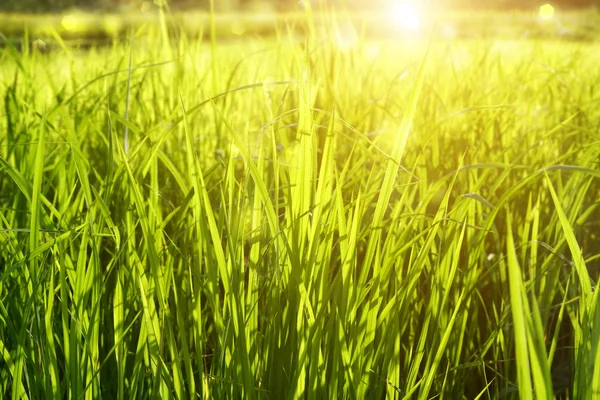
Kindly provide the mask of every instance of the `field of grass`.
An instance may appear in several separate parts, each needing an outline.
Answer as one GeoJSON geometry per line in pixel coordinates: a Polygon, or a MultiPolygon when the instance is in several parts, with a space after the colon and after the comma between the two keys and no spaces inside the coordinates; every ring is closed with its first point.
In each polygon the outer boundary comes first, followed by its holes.
{"type": "Polygon", "coordinates": [[[408,36],[381,39],[365,36],[344,18],[322,15],[317,23],[309,13],[292,23],[278,22],[272,35],[225,40],[205,32],[210,41],[157,26],[145,26],[111,44],[83,49],[68,46],[54,33],[55,47],[44,51],[24,38],[20,47],[9,43],[0,51],[0,396],[7,399],[282,398],[546,399],[551,398],[595,399],[600,393],[600,306],[595,288],[600,269],[600,43],[559,39],[449,39],[408,36]]]}

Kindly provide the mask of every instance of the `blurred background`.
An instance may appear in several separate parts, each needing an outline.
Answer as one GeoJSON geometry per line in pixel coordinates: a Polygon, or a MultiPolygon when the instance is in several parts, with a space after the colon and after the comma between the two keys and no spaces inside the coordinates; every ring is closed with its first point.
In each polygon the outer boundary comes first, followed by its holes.
{"type": "MultiPolygon", "coordinates": [[[[32,12],[37,13],[60,12],[71,9],[97,11],[112,11],[119,10],[124,11],[141,9],[149,1],[139,0],[1,0],[0,5],[0,11],[9,12],[32,12]]],[[[537,8],[545,2],[537,0],[430,0],[426,3],[431,7],[455,8],[462,9],[521,10],[537,8]]],[[[222,10],[248,10],[252,11],[262,9],[292,10],[298,7],[299,0],[215,0],[215,8],[222,10]]],[[[319,0],[310,2],[313,6],[330,5],[359,9],[388,7],[394,1],[386,0],[319,0]]],[[[210,0],[169,0],[168,5],[173,11],[195,9],[208,9],[210,0]]],[[[555,0],[552,5],[566,9],[582,8],[600,6],[600,0],[555,0]]],[[[154,3],[159,3],[164,0],[155,0],[154,3]]],[[[417,2],[421,4],[426,2],[417,2]]]]}
{"type": "MultiPolygon", "coordinates": [[[[380,40],[385,39],[395,40],[401,35],[428,37],[431,33],[448,38],[488,38],[513,40],[558,38],[579,41],[600,41],[600,0],[373,0],[231,0],[214,0],[216,35],[224,39],[275,36],[280,26],[294,26],[294,32],[301,35],[308,30],[304,13],[309,3],[312,9],[326,11],[315,13],[314,22],[318,32],[329,31],[335,26],[336,33],[325,32],[324,36],[333,34],[344,42],[351,42],[361,35],[368,39],[380,40]],[[332,17],[337,23],[332,25],[332,17]]],[[[9,42],[18,44],[24,40],[41,43],[46,50],[54,48],[58,37],[68,42],[88,46],[95,44],[106,44],[126,38],[129,28],[155,27],[159,30],[162,23],[175,35],[182,33],[190,37],[207,39],[210,25],[210,0],[0,0],[0,48],[9,42]]]]}

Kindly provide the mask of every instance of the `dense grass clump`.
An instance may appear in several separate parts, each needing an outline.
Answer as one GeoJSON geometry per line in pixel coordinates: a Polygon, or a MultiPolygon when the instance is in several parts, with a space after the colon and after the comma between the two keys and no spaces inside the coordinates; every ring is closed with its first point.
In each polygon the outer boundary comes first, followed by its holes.
{"type": "Polygon", "coordinates": [[[332,20],[298,39],[293,24],[279,26],[274,37],[222,42],[142,29],[125,41],[83,51],[67,46],[45,53],[25,45],[0,50],[0,394],[6,398],[408,398],[593,398],[600,390],[600,310],[595,286],[599,270],[600,49],[597,43],[559,41],[421,40],[375,41],[356,35],[351,25],[332,20]]]}

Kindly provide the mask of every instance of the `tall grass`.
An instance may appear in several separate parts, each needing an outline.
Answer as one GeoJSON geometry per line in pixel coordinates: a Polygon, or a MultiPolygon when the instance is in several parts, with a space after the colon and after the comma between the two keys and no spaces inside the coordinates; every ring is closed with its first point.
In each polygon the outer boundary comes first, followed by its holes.
{"type": "Polygon", "coordinates": [[[213,29],[211,43],[181,32],[176,38],[151,26],[132,33],[128,40],[83,51],[63,45],[62,50],[44,54],[26,44],[19,51],[10,46],[0,51],[0,303],[0,392],[4,398],[422,398],[594,398],[600,389],[600,314],[595,286],[599,265],[599,77],[597,44],[542,41],[426,41],[406,38],[387,43],[354,35],[355,41],[340,43],[340,35],[354,29],[340,17],[320,26],[278,25],[276,38],[221,42],[213,29]]]}

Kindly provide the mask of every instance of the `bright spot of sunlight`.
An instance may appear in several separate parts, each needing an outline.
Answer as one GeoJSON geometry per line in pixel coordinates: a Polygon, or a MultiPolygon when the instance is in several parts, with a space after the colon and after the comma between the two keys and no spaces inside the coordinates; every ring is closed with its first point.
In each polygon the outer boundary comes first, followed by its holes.
{"type": "Polygon", "coordinates": [[[412,30],[410,31],[418,30],[421,26],[421,13],[418,7],[414,3],[408,2],[402,2],[394,5],[392,9],[392,16],[395,24],[399,27],[405,30],[412,30]]]}
{"type": "Polygon", "coordinates": [[[553,18],[554,14],[555,11],[553,6],[549,4],[545,4],[541,6],[540,5],[539,14],[540,18],[548,20],[553,18]]]}
{"type": "Polygon", "coordinates": [[[80,17],[76,15],[72,14],[67,14],[62,19],[62,26],[68,31],[84,31],[86,27],[85,21],[80,17]]]}

